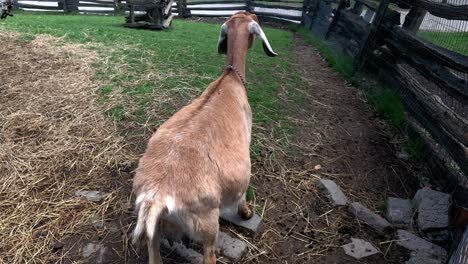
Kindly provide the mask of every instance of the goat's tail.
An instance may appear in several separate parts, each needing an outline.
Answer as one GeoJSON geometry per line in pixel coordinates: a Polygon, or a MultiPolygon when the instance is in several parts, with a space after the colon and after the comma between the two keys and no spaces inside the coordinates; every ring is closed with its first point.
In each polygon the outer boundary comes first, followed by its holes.
{"type": "Polygon", "coordinates": [[[146,231],[147,240],[151,241],[155,235],[155,233],[159,218],[162,212],[166,207],[165,205],[152,197],[146,200],[144,196],[140,202],[137,198],[136,210],[138,211],[138,217],[137,224],[133,232],[132,237],[132,243],[137,244],[140,240],[144,232],[146,231]]]}

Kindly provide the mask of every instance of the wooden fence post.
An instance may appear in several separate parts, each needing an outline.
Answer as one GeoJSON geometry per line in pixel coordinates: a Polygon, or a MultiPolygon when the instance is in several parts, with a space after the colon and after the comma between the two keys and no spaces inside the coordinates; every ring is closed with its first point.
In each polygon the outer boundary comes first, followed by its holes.
{"type": "Polygon", "coordinates": [[[339,18],[340,13],[342,9],[346,8],[346,0],[340,0],[339,4],[336,10],[332,21],[331,21],[327,31],[325,35],[325,39],[328,39],[329,37],[330,32],[332,31],[336,24],[339,18]]]}
{"type": "Polygon", "coordinates": [[[360,2],[356,1],[355,5],[353,6],[352,11],[355,14],[360,15],[363,9],[364,5],[360,2]]]}
{"type": "Polygon", "coordinates": [[[309,17],[308,19],[308,14],[310,2],[310,0],[303,0],[302,14],[301,21],[301,25],[307,25],[309,23],[310,19],[309,17]]]}
{"type": "Polygon", "coordinates": [[[358,53],[355,58],[353,64],[353,73],[360,70],[363,66],[367,57],[368,53],[373,51],[376,36],[378,32],[378,29],[384,19],[385,13],[389,4],[391,0],[382,0],[378,8],[374,19],[370,27],[369,34],[365,38],[360,48],[358,53]]]}
{"type": "Polygon", "coordinates": [[[65,13],[78,12],[79,10],[78,8],[79,0],[64,0],[60,1],[63,3],[63,9],[65,13]]]}
{"type": "Polygon", "coordinates": [[[414,6],[410,10],[408,14],[406,15],[405,20],[402,27],[410,32],[415,33],[417,32],[421,25],[423,21],[427,11],[423,8],[414,6]]]}
{"type": "Polygon", "coordinates": [[[253,1],[251,0],[246,0],[246,11],[250,13],[253,13],[253,9],[254,9],[253,5],[253,1]]]}
{"type": "Polygon", "coordinates": [[[187,5],[187,1],[185,0],[177,0],[177,7],[178,17],[181,18],[187,18],[191,16],[190,10],[188,10],[187,5]]]}

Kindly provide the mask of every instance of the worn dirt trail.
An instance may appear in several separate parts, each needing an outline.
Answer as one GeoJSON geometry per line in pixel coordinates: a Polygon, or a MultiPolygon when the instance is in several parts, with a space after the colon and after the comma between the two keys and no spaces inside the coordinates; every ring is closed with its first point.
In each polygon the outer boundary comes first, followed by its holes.
{"type": "MultiPolygon", "coordinates": [[[[289,118],[296,126],[298,133],[289,140],[294,152],[275,161],[282,163],[279,170],[274,171],[262,165],[253,181],[260,204],[265,204],[265,232],[256,245],[271,252],[255,260],[261,263],[401,263],[408,254],[391,243],[380,243],[390,240],[390,237],[380,236],[363,224],[354,219],[345,208],[333,209],[325,198],[317,189],[315,185],[318,177],[333,179],[340,185],[351,201],[358,201],[375,210],[383,209],[385,195],[408,198],[413,196],[417,186],[417,182],[412,165],[396,158],[397,146],[392,142],[393,138],[385,124],[365,101],[359,90],[349,85],[329,67],[316,49],[305,43],[297,34],[294,38],[295,71],[300,71],[306,87],[297,87],[297,91],[304,94],[306,104],[300,108],[289,105],[289,118]],[[339,246],[350,242],[351,237],[368,239],[384,253],[358,261],[345,255],[339,246]],[[316,165],[322,165],[320,170],[314,170],[316,165]]],[[[260,161],[255,164],[254,168],[263,163],[260,161]]]]}

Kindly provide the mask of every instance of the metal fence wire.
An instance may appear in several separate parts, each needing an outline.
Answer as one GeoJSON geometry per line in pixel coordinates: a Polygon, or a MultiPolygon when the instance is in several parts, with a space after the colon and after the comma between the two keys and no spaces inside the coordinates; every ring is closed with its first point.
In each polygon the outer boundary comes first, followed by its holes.
{"type": "MultiPolygon", "coordinates": [[[[432,15],[433,14],[426,12],[416,33],[417,37],[438,46],[468,57],[468,21],[464,20],[452,20],[432,15]]],[[[464,102],[460,102],[444,93],[443,89],[435,89],[434,93],[441,97],[442,101],[463,118],[468,119],[468,105],[464,102]]],[[[450,74],[457,78],[461,86],[465,93],[468,93],[468,73],[456,69],[458,68],[454,67],[448,70],[450,74]]],[[[456,6],[468,5],[468,0],[430,0],[433,2],[441,3],[456,6]]],[[[400,10],[402,24],[409,10],[400,10]]],[[[411,5],[411,0],[400,0],[400,2],[411,5]]]]}

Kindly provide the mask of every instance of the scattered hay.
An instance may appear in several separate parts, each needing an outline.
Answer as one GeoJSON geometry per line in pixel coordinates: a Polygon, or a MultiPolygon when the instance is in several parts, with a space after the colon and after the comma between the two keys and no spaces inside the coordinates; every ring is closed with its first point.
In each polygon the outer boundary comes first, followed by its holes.
{"type": "Polygon", "coordinates": [[[115,126],[106,118],[97,101],[97,90],[100,83],[90,80],[93,75],[90,65],[98,59],[97,54],[80,44],[65,43],[58,39],[50,36],[40,35],[29,41],[20,41],[20,35],[2,32],[2,43],[0,53],[7,62],[0,64],[0,245],[1,263],[55,263],[67,256],[65,249],[54,252],[52,246],[57,242],[76,234],[87,237],[87,232],[96,233],[88,227],[93,219],[102,219],[108,210],[118,213],[129,209],[125,207],[129,194],[112,185],[111,168],[122,168],[128,161],[132,162],[136,158],[125,151],[125,142],[117,135],[115,126]],[[74,192],[79,190],[95,190],[106,191],[111,194],[101,203],[94,203],[74,196],[74,192]]]}

